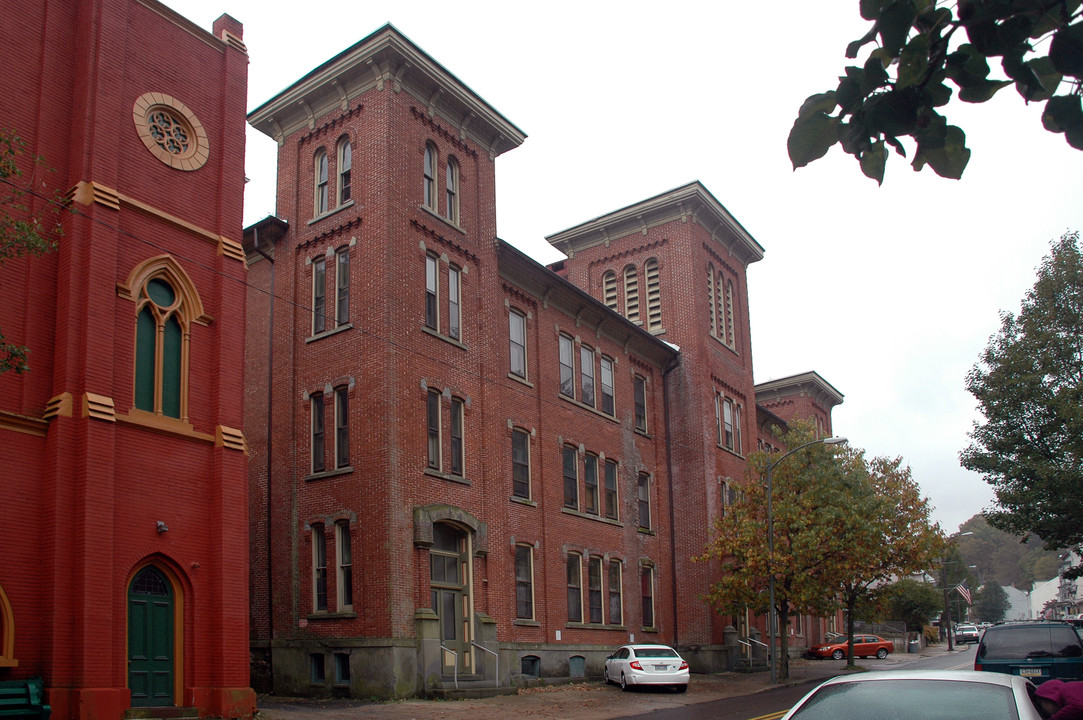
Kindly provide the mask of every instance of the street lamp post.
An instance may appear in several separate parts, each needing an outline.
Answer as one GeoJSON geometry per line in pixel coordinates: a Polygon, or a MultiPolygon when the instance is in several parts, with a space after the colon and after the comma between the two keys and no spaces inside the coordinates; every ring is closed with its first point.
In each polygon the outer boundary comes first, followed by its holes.
{"type": "Polygon", "coordinates": [[[777,681],[777,671],[775,657],[776,631],[775,600],[775,579],[773,567],[774,534],[773,529],[772,476],[774,468],[780,464],[783,460],[801,450],[816,444],[834,445],[846,442],[848,438],[835,436],[811,441],[801,445],[787,452],[768,465],[766,471],[767,515],[768,533],[769,609],[767,619],[769,639],[768,654],[768,660],[770,668],[770,682],[774,685],[777,681]]]}
{"type": "MultiPolygon", "coordinates": [[[[948,644],[948,650],[953,652],[953,634],[951,624],[952,620],[949,597],[950,591],[947,587],[946,576],[946,566],[950,564],[957,564],[954,561],[950,562],[941,562],[941,582],[943,594],[945,611],[945,616],[943,619],[946,623],[946,629],[948,644]]],[[[957,537],[973,535],[973,531],[957,532],[951,536],[953,540],[957,537]]]]}

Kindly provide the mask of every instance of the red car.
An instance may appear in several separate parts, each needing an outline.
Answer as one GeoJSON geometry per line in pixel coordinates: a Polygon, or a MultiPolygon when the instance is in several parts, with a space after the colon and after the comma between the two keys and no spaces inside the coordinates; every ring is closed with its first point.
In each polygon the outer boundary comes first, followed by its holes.
{"type": "MultiPolygon", "coordinates": [[[[895,649],[893,642],[874,635],[862,635],[854,634],[854,656],[863,658],[874,656],[879,659],[883,659],[895,649]]],[[[833,642],[816,646],[810,649],[809,653],[815,657],[830,658],[838,660],[846,658],[848,650],[846,637],[842,637],[833,642]]]]}

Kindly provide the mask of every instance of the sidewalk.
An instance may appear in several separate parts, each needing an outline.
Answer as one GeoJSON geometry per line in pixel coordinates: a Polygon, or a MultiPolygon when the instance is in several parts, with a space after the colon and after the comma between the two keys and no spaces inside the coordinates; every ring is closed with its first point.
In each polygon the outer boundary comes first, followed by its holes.
{"type": "MultiPolygon", "coordinates": [[[[519,694],[492,698],[448,701],[414,699],[382,702],[339,699],[317,700],[260,696],[258,720],[357,720],[361,718],[376,720],[506,720],[510,717],[525,717],[534,720],[601,720],[756,693],[772,688],[768,673],[743,674],[721,673],[712,675],[693,675],[687,693],[679,694],[664,690],[642,690],[626,692],[597,680],[573,684],[520,690],[519,694]]],[[[790,663],[790,677],[780,685],[812,684],[844,673],[845,661],[795,659],[790,663]]],[[[918,654],[893,654],[884,660],[858,660],[858,666],[866,670],[895,669],[918,660],[947,652],[946,644],[929,647],[918,654]]]]}

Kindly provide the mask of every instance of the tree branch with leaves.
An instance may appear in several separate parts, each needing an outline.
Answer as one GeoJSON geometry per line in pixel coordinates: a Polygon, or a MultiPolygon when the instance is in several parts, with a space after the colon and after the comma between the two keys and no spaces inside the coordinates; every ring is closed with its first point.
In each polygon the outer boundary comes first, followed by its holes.
{"type": "MultiPolygon", "coordinates": [[[[63,233],[59,219],[47,226],[43,219],[45,215],[31,211],[27,196],[42,194],[33,186],[37,182],[35,173],[26,179],[19,164],[22,159],[29,157],[36,169],[48,172],[41,157],[26,156],[25,142],[14,132],[0,128],[0,266],[13,259],[25,256],[39,256],[56,249],[56,238],[63,233]]],[[[10,371],[20,374],[29,370],[28,354],[29,350],[26,346],[8,342],[0,327],[0,374],[10,371]]],[[[52,198],[50,212],[57,215],[60,206],[56,198],[52,198]]]]}
{"type": "Polygon", "coordinates": [[[990,99],[1000,90],[1013,84],[1025,102],[1045,102],[1041,121],[1047,131],[1064,134],[1070,147],[1083,150],[1083,110],[1080,93],[1083,76],[1083,24],[1078,0],[860,0],[860,15],[874,24],[864,36],[847,45],[846,58],[857,59],[866,46],[873,45],[861,65],[847,66],[836,89],[810,96],[801,107],[788,139],[788,153],[795,170],[825,155],[836,143],[859,161],[862,172],[882,185],[889,147],[902,157],[908,156],[902,138],[910,138],[915,145],[912,167],[918,172],[927,164],[941,177],[960,179],[971,156],[963,129],[949,123],[941,111],[955,93],[962,102],[981,103],[990,99]],[[990,60],[998,59],[1003,76],[991,76],[990,60]]]}

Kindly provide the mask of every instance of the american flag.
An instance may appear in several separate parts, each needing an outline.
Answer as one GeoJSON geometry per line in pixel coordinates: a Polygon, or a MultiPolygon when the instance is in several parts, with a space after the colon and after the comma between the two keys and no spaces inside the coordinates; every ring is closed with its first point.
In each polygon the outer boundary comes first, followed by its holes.
{"type": "Polygon", "coordinates": [[[972,605],[971,593],[967,582],[965,579],[955,587],[954,590],[958,591],[966,601],[968,605],[972,605]]]}

